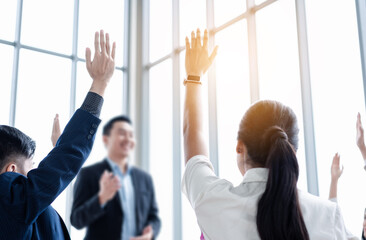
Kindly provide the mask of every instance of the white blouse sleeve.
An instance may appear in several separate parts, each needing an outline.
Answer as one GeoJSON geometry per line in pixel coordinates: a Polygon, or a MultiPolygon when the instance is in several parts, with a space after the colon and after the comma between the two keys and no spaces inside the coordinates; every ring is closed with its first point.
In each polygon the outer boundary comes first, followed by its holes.
{"type": "Polygon", "coordinates": [[[206,156],[198,155],[193,157],[188,161],[182,181],[182,192],[186,195],[192,206],[195,210],[196,203],[210,187],[218,178],[215,174],[213,167],[211,163],[206,156]]]}
{"type": "Polygon", "coordinates": [[[351,233],[349,232],[345,226],[341,212],[339,207],[338,204],[336,208],[335,219],[335,239],[339,240],[343,239],[352,240],[360,240],[351,233]]]}

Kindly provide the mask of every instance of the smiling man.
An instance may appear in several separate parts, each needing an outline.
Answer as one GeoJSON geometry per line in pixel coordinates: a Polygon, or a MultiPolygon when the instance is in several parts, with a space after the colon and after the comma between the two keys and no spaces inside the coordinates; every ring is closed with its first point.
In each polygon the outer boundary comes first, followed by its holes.
{"type": "Polygon", "coordinates": [[[82,169],[75,184],[74,193],[74,199],[71,216],[71,224],[78,229],[87,227],[86,239],[131,240],[146,240],[155,239],[160,230],[160,220],[158,216],[158,209],[155,198],[153,183],[150,175],[136,168],[129,165],[128,159],[135,146],[135,140],[131,120],[125,116],[117,116],[109,121],[103,128],[103,139],[107,152],[107,157],[103,160],[91,166],[82,169]]]}

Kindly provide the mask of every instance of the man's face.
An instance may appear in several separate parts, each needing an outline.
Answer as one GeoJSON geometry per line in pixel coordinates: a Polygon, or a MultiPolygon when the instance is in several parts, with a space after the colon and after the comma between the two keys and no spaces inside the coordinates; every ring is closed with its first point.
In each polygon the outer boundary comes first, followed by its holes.
{"type": "Polygon", "coordinates": [[[118,121],[113,123],[113,125],[109,135],[107,136],[103,136],[103,138],[104,142],[109,154],[115,156],[124,158],[129,156],[130,154],[133,150],[135,145],[135,141],[134,134],[132,126],[128,123],[123,121],[118,121]]]}

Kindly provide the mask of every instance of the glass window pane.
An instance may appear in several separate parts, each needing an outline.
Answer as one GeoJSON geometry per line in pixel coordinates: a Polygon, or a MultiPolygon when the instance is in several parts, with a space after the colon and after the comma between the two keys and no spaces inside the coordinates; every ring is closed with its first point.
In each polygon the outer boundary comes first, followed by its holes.
{"type": "Polygon", "coordinates": [[[15,35],[16,21],[17,1],[16,1],[10,0],[12,1],[0,1],[0,22],[2,23],[0,27],[0,39],[11,41],[14,41],[15,35]]]}
{"type": "Polygon", "coordinates": [[[150,98],[149,104],[150,112],[150,147],[150,172],[154,180],[154,184],[156,193],[156,197],[159,208],[159,212],[162,222],[162,228],[158,239],[172,239],[173,233],[173,205],[172,207],[173,199],[173,188],[172,181],[173,177],[172,140],[172,71],[172,67],[171,60],[168,60],[150,69],[150,80],[149,78],[150,98]]]}
{"type": "Polygon", "coordinates": [[[179,1],[180,3],[180,39],[180,43],[181,45],[185,45],[185,38],[186,36],[190,38],[191,34],[192,31],[196,31],[198,27],[199,28],[200,28],[203,35],[203,30],[207,28],[206,19],[206,1],[189,0],[185,0],[183,1],[179,1]]]}
{"type": "MultiPolygon", "coordinates": [[[[69,119],[69,112],[71,64],[70,60],[31,51],[26,50],[22,50],[20,54],[18,87],[16,115],[15,127],[19,128],[36,141],[37,147],[34,159],[37,164],[45,157],[52,148],[50,139],[54,115],[58,113],[60,116],[61,127],[63,128],[69,119]]],[[[53,206],[64,219],[65,216],[65,192],[54,202],[53,206]]]]}
{"type": "Polygon", "coordinates": [[[149,20],[150,27],[150,48],[149,46],[150,54],[150,61],[154,61],[172,52],[172,0],[155,0],[150,2],[150,22],[149,20]]]}
{"type": "Polygon", "coordinates": [[[246,1],[244,0],[231,0],[229,5],[227,0],[215,0],[214,3],[214,9],[215,25],[216,27],[220,26],[225,23],[242,14],[246,11],[246,1]]]}
{"type": "Polygon", "coordinates": [[[217,100],[218,131],[219,163],[219,173],[220,177],[229,180],[236,186],[242,181],[242,177],[237,166],[237,156],[236,152],[237,134],[239,128],[239,124],[245,112],[250,107],[250,87],[249,82],[247,30],[246,21],[241,21],[216,34],[216,44],[219,45],[219,49],[216,61],[217,100]]]}
{"type": "Polygon", "coordinates": [[[364,126],[366,122],[361,64],[357,24],[357,18],[355,4],[351,1],[334,1],[329,0],[325,1],[306,1],[311,77],[316,144],[320,196],[326,199],[329,192],[330,176],[330,168],[333,156],[338,151],[341,156],[341,161],[345,169],[339,182],[338,197],[346,225],[357,236],[361,235],[362,223],[365,206],[366,191],[359,191],[354,186],[365,182],[365,173],[361,154],[356,146],[355,140],[356,132],[355,128],[357,112],[361,113],[364,126]],[[332,10],[328,11],[330,5],[332,10]]]}
{"type": "Polygon", "coordinates": [[[9,123],[9,114],[10,108],[11,90],[12,74],[13,60],[13,52],[14,48],[10,46],[2,45],[0,43],[0,67],[1,65],[0,72],[1,83],[0,86],[0,103],[1,101],[0,108],[0,124],[3,124],[8,125],[9,123]]]}
{"type": "Polygon", "coordinates": [[[72,48],[73,19],[74,7],[74,1],[70,0],[60,0],[56,1],[40,0],[34,0],[30,1],[26,0],[23,3],[22,30],[21,37],[21,42],[24,44],[65,54],[71,54],[72,48]]]}
{"type": "Polygon", "coordinates": [[[79,33],[78,38],[79,42],[78,49],[78,56],[81,58],[85,58],[85,50],[87,47],[91,48],[93,55],[94,49],[94,33],[102,29],[107,33],[109,33],[111,42],[115,41],[117,46],[116,51],[116,66],[120,67],[123,65],[124,39],[124,21],[125,17],[124,8],[124,1],[106,0],[102,2],[97,0],[80,0],[79,25],[79,33]]]}
{"type": "Polygon", "coordinates": [[[297,154],[300,171],[300,175],[298,183],[299,188],[307,191],[305,151],[302,110],[301,87],[299,65],[295,3],[292,1],[278,1],[266,7],[258,12],[256,17],[257,25],[258,55],[260,94],[260,99],[269,99],[276,100],[292,108],[296,114],[300,131],[299,136],[299,146],[297,154]]]}

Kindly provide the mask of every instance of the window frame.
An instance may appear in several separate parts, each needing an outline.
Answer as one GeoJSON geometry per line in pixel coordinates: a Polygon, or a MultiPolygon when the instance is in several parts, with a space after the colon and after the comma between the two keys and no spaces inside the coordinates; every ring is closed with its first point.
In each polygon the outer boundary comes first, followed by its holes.
{"type": "MultiPolygon", "coordinates": [[[[10,104],[9,119],[8,124],[14,127],[16,116],[18,83],[19,63],[19,54],[21,49],[25,49],[62,58],[72,60],[70,82],[71,80],[70,95],[69,117],[72,116],[76,109],[75,103],[76,99],[77,66],[78,62],[85,62],[85,59],[77,57],[78,51],[79,17],[79,12],[80,0],[74,0],[73,13],[72,55],[70,55],[27,45],[21,43],[22,22],[23,6],[23,0],[18,0],[17,3],[16,13],[15,36],[14,41],[9,41],[0,39],[0,44],[4,45],[13,46],[14,50],[13,64],[11,84],[10,104]]],[[[123,72],[123,90],[121,90],[123,96],[122,113],[127,114],[130,112],[129,104],[130,92],[129,94],[130,62],[130,29],[131,31],[130,14],[131,10],[130,5],[130,0],[122,0],[124,3],[124,44],[123,48],[125,49],[123,59],[124,59],[123,66],[116,66],[114,70],[123,72]]],[[[64,218],[65,223],[71,236],[71,227],[70,218],[73,195],[73,186],[71,183],[66,190],[66,210],[64,218]]]]}

